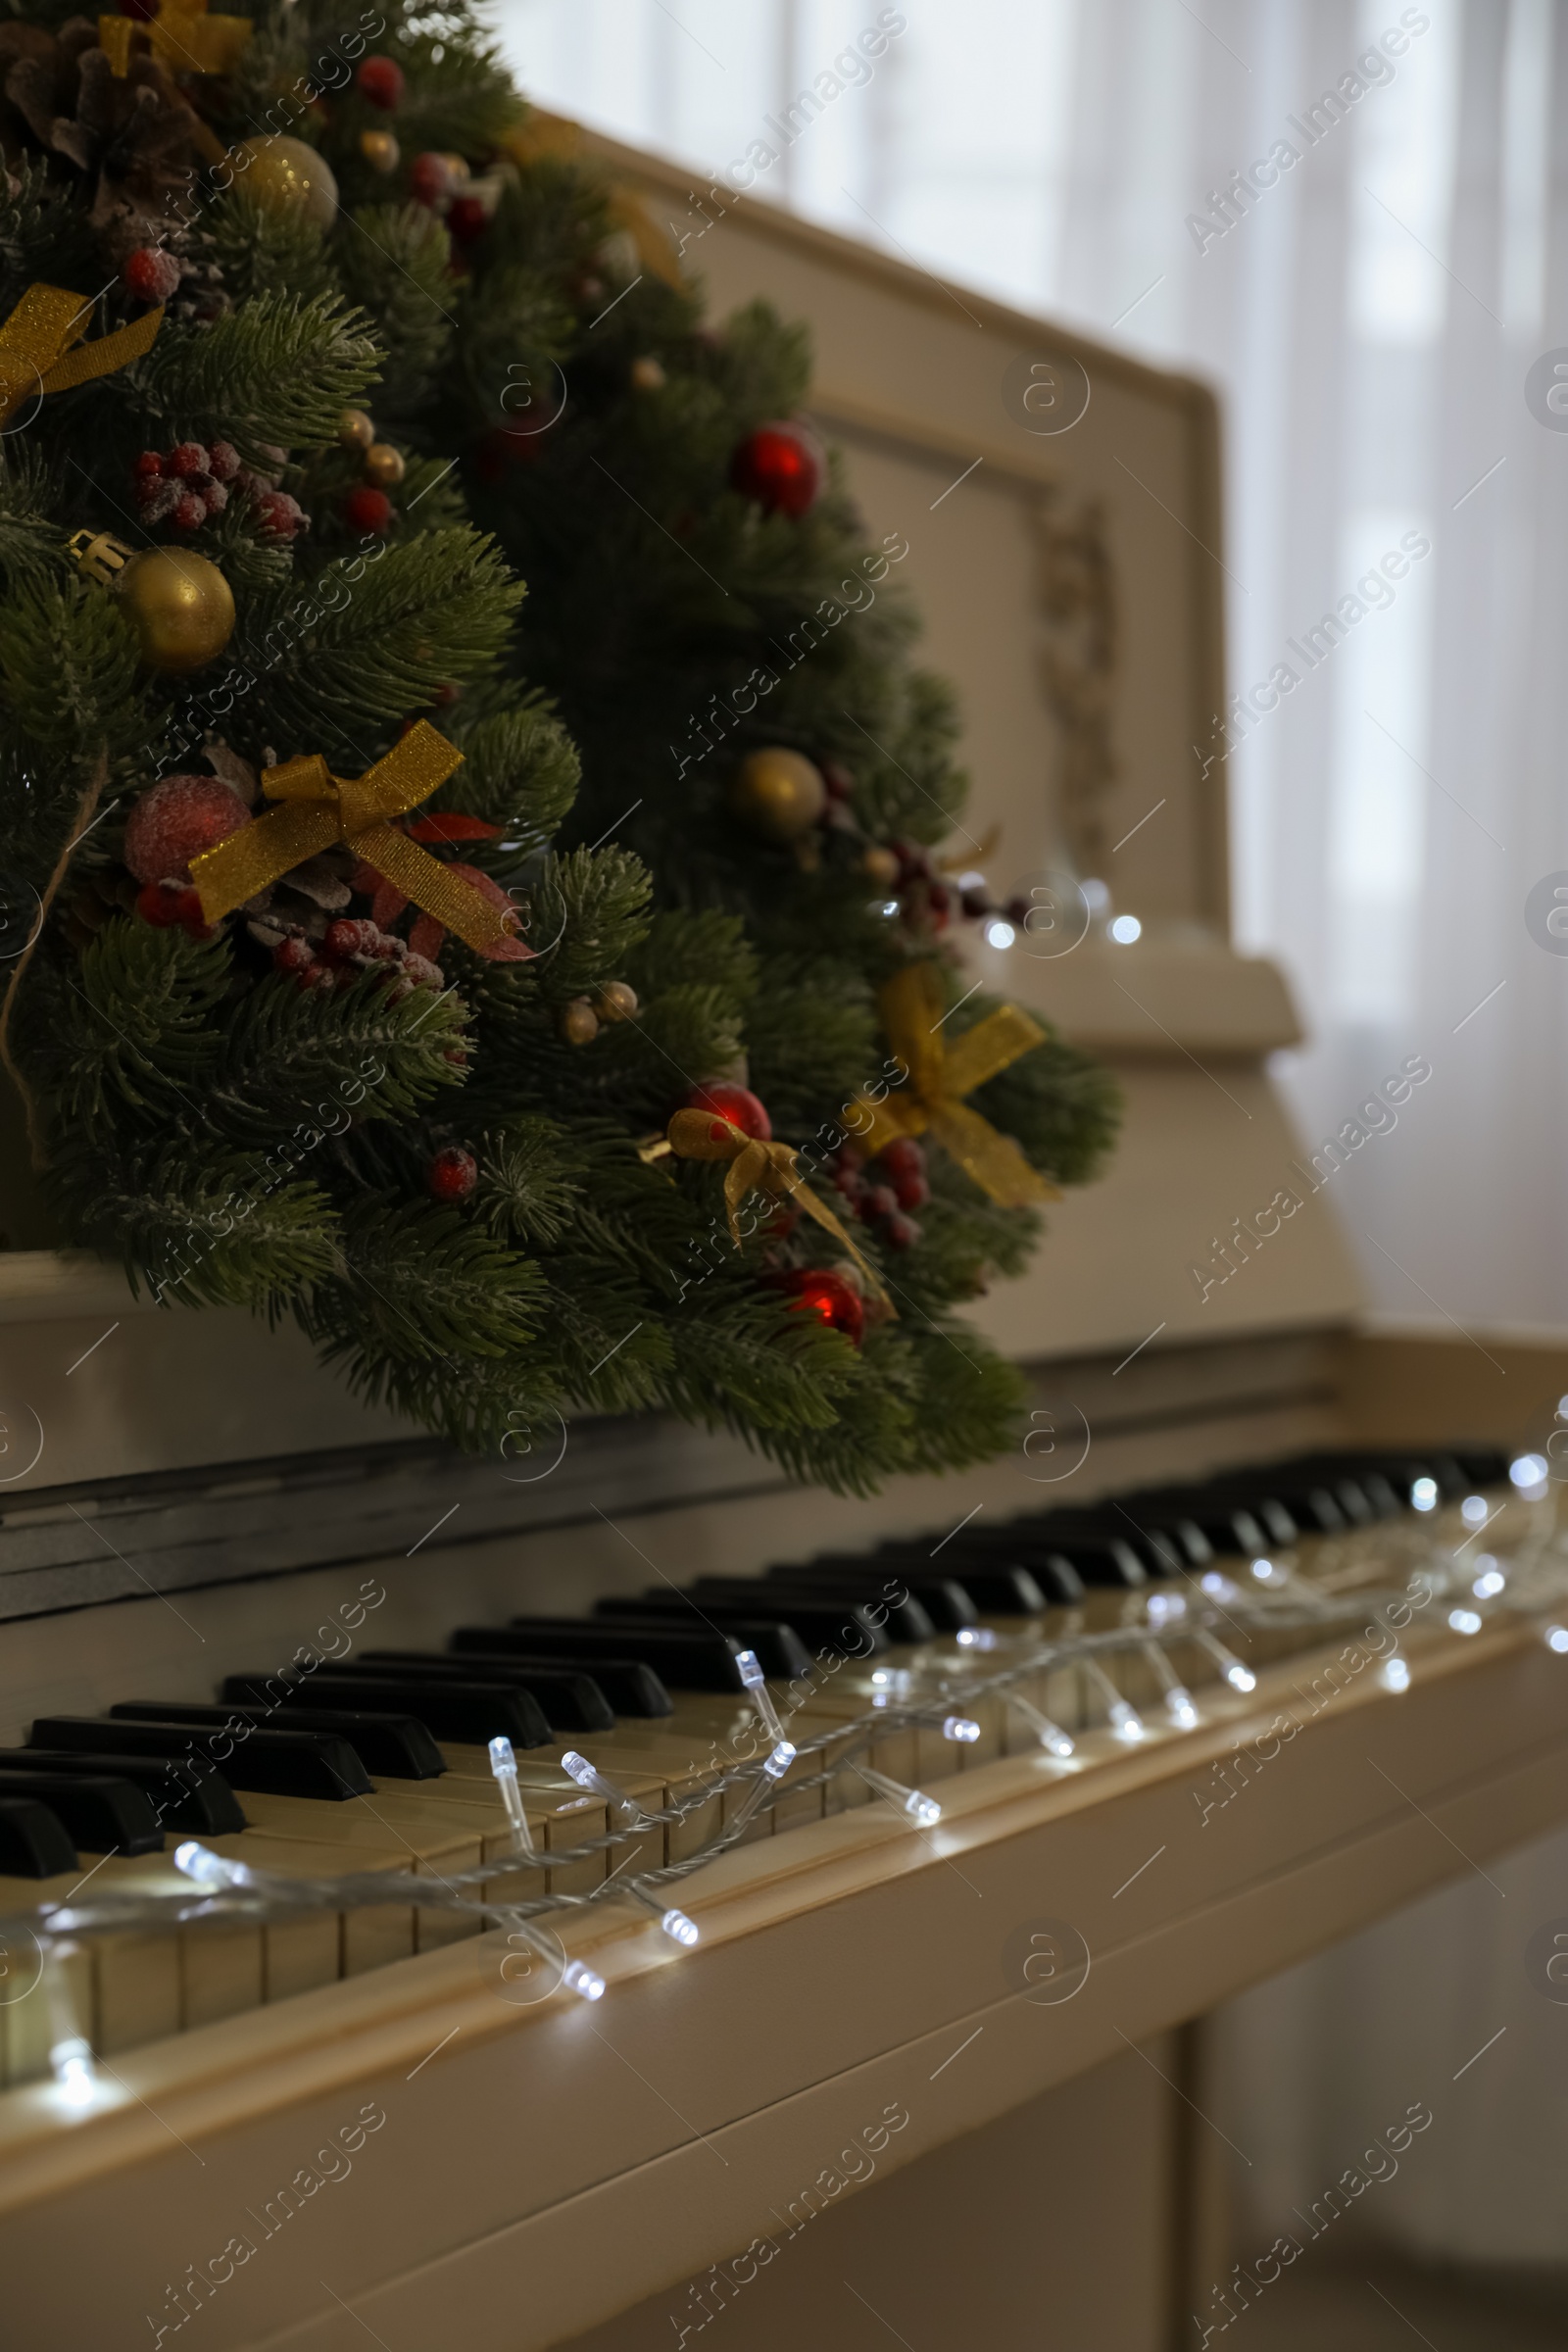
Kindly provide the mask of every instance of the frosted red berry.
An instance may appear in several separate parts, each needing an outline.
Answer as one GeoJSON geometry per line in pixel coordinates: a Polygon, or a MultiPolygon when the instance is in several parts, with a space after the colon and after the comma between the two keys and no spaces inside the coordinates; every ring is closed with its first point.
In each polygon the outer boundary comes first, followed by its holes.
{"type": "Polygon", "coordinates": [[[365,59],[358,68],[357,82],[360,91],[367,101],[384,111],[393,111],[399,104],[404,93],[405,79],[403,70],[393,59],[383,56],[372,56],[365,59]]]}
{"type": "Polygon", "coordinates": [[[368,485],[361,485],[350,492],[344,500],[343,516],[351,527],[362,532],[381,534],[386,531],[393,517],[392,503],[380,489],[368,485]]]}
{"type": "Polygon", "coordinates": [[[218,481],[225,483],[232,482],[241,470],[241,460],[233,446],[224,441],[214,441],[209,452],[209,471],[218,481]]]}
{"type": "Polygon", "coordinates": [[[432,151],[426,151],[416,158],[410,170],[410,191],[415,200],[432,208],[440,204],[449,193],[452,176],[450,168],[442,156],[432,151]]]}
{"type": "Polygon", "coordinates": [[[912,1137],[901,1136],[894,1139],[883,1149],[879,1155],[881,1165],[893,1178],[905,1174],[924,1174],[924,1152],[918,1141],[912,1137]]]}
{"type": "Polygon", "coordinates": [[[357,956],[374,955],[381,934],[378,927],[372,920],[354,918],[339,918],[328,924],[324,937],[322,950],[329,959],[341,962],[357,956]]]}
{"type": "Polygon", "coordinates": [[[286,974],[297,975],[311,970],[317,962],[316,954],[311,942],[301,936],[290,936],[279,941],[272,951],[272,961],[275,969],[286,974]]]}
{"type": "Polygon", "coordinates": [[[166,303],[178,288],[181,272],[177,260],[164,248],[151,246],[138,249],[130,254],[123,267],[122,276],[128,291],[138,300],[150,303],[166,303]]]}
{"type": "Polygon", "coordinates": [[[477,1181],[477,1164],[472,1154],[459,1147],[452,1146],[437,1152],[430,1162],[426,1174],[426,1186],[432,1198],[439,1201],[450,1203],[465,1200],[472,1194],[477,1181]]]}
{"type": "Polygon", "coordinates": [[[309,518],[290,495],[276,489],[266,489],[255,498],[255,511],[259,526],[266,535],[282,540],[291,540],[309,525],[309,518]]]}
{"type": "Polygon", "coordinates": [[[169,452],[165,461],[165,471],[178,477],[210,472],[209,454],[205,446],[192,442],[177,444],[169,452]]]}
{"type": "Polygon", "coordinates": [[[133,466],[133,471],[139,483],[155,481],[163,477],[164,462],[160,455],[151,451],[144,451],[136,459],[133,466]]]}
{"type": "Polygon", "coordinates": [[[189,882],[189,861],[251,822],[251,810],[233,789],[215,777],[180,773],[165,779],[139,798],[126,820],[122,853],[126,865],[137,881],[154,885],[168,878],[189,882]]]}

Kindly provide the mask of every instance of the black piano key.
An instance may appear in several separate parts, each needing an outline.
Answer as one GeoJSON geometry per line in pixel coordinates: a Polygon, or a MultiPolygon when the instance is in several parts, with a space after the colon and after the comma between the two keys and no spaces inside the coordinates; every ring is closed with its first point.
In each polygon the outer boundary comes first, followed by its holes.
{"type": "MultiPolygon", "coordinates": [[[[508,1736],[517,1747],[531,1748],[549,1743],[550,1728],[544,1714],[527,1692],[515,1686],[483,1682],[479,1677],[451,1685],[431,1679],[317,1672],[298,1686],[298,1704],[311,1713],[351,1710],[414,1715],[438,1740],[485,1746],[493,1737],[508,1736]]],[[[254,1696],[265,1677],[229,1676],[222,1685],[221,1696],[242,1700],[254,1696]]]]}
{"type": "Polygon", "coordinates": [[[767,1681],[787,1681],[811,1673],[812,1651],[801,1635],[782,1619],[731,1615],[722,1608],[694,1607],[688,1599],[662,1592],[651,1600],[630,1596],[608,1596],[604,1604],[596,1603],[596,1624],[624,1632],[627,1640],[642,1642],[651,1633],[684,1638],[688,1629],[699,1627],[721,1634],[735,1643],[737,1650],[751,1650],[767,1681]]]}
{"type": "MultiPolygon", "coordinates": [[[[983,1616],[1038,1615],[1048,1609],[1052,1602],[1031,1569],[1017,1563],[1016,1558],[964,1554],[954,1563],[954,1571],[983,1616]]],[[[898,1551],[892,1547],[877,1557],[897,1561],[898,1551]]]]}
{"type": "MultiPolygon", "coordinates": [[[[630,1659],[595,1659],[573,1670],[587,1675],[600,1690],[614,1716],[647,1720],[661,1719],[674,1713],[674,1702],[657,1673],[650,1667],[630,1659]]],[[[448,1679],[476,1672],[473,1661],[449,1652],[369,1651],[364,1652],[366,1663],[387,1663],[411,1671],[444,1674],[448,1679]]],[[[490,1653],[484,1655],[483,1677],[518,1682],[526,1686],[533,1675],[560,1673],[570,1661],[490,1653]]]]}
{"type": "Polygon", "coordinates": [[[775,1576],[808,1585],[816,1584],[846,1597],[863,1598],[869,1593],[878,1593],[890,1582],[918,1601],[938,1634],[955,1632],[978,1624],[979,1612],[964,1584],[956,1576],[935,1576],[929,1573],[929,1563],[922,1558],[920,1574],[909,1564],[893,1568],[881,1561],[869,1567],[864,1555],[829,1553],[817,1555],[798,1568],[786,1567],[766,1572],[769,1583],[775,1576]]]}
{"type": "Polygon", "coordinates": [[[118,1719],[186,1723],[219,1727],[233,1722],[249,1723],[254,1730],[271,1728],[340,1736],[353,1746],[368,1772],[390,1778],[423,1779],[438,1777],[447,1769],[439,1747],[426,1726],[413,1716],[345,1709],[314,1710],[301,1706],[166,1704],[159,1702],[124,1702],[111,1707],[111,1716],[118,1719]]]}
{"type": "Polygon", "coordinates": [[[76,1775],[107,1775],[130,1782],[147,1795],[157,1822],[163,1829],[214,1836],[235,1834],[249,1826],[232,1786],[205,1759],[169,1760],[118,1753],[107,1725],[102,1753],[88,1754],[66,1750],[21,1749],[0,1751],[0,1794],[14,1772],[45,1769],[76,1775]]]}
{"type": "MultiPolygon", "coordinates": [[[[876,1624],[863,1605],[828,1602],[794,1589],[768,1587],[765,1595],[758,1580],[702,1577],[680,1595],[666,1592],[625,1601],[623,1613],[661,1616],[692,1607],[731,1631],[736,1621],[775,1621],[792,1629],[808,1650],[852,1657],[878,1654],[893,1646],[887,1629],[876,1624]]],[[[930,1639],[929,1619],[925,1638],[930,1639]]]]}
{"type": "Polygon", "coordinates": [[[90,1753],[109,1747],[121,1752],[151,1756],[184,1758],[194,1754],[214,1763],[234,1788],[340,1801],[373,1792],[371,1782],[355,1748],[336,1734],[271,1729],[250,1733],[243,1740],[197,1725],[52,1715],[33,1721],[27,1745],[42,1748],[60,1747],[90,1753]]]}
{"type": "Polygon", "coordinates": [[[445,1683],[503,1683],[527,1692],[537,1703],[553,1732],[603,1732],[614,1730],[615,1714],[603,1690],[589,1674],[557,1664],[498,1675],[450,1657],[436,1659],[433,1665],[419,1656],[390,1651],[374,1651],[337,1671],[411,1677],[423,1684],[433,1678],[445,1683]]]}
{"type": "Polygon", "coordinates": [[[7,1772],[0,1793],[36,1799],[56,1814],[76,1846],[91,1852],[132,1855],[161,1852],[165,1841],[146,1792],[130,1783],[107,1773],[87,1775],[56,1770],[41,1765],[32,1772],[7,1772]]]}
{"type": "Polygon", "coordinates": [[[772,1607],[776,1593],[778,1614],[787,1622],[797,1623],[789,1596],[796,1595],[803,1606],[855,1606],[868,1611],[873,1624],[882,1623],[892,1642],[906,1644],[927,1642],[936,1637],[939,1627],[920,1595],[913,1592],[901,1575],[878,1571],[869,1576],[834,1572],[820,1573],[810,1566],[771,1568],[760,1582],[760,1594],[772,1607]]]}
{"type": "MultiPolygon", "coordinates": [[[[450,1647],[456,1653],[494,1651],[549,1657],[581,1665],[591,1673],[599,1656],[632,1656],[652,1666],[671,1689],[730,1692],[746,1689],[735,1658],[748,1643],[703,1627],[686,1633],[662,1625],[638,1625],[633,1621],[529,1617],[512,1620],[506,1627],[461,1627],[450,1638],[450,1647]]],[[[798,1642],[792,1645],[801,1662],[787,1672],[808,1674],[811,1660],[798,1642]]],[[[773,1673],[762,1658],[764,1672],[773,1673]]]]}
{"type": "Polygon", "coordinates": [[[0,1788],[0,1875],[40,1880],[78,1869],[77,1852],[63,1822],[49,1806],[32,1798],[7,1794],[0,1788]]]}

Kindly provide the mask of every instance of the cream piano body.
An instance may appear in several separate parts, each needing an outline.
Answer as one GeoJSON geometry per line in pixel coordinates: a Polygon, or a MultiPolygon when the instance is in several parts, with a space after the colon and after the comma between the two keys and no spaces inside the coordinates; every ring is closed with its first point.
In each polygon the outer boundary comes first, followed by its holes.
{"type": "MultiPolygon", "coordinates": [[[[569,1934],[608,1982],[602,2002],[510,1997],[485,1944],[370,1913],[334,1948],[191,1929],[179,1960],[122,1958],[112,1991],[82,1979],[102,2060],[92,2106],[73,2111],[27,2062],[26,1999],[0,2001],[0,2260],[7,2342],[37,2352],[184,2337],[220,2347],[599,2346],[683,2340],[720,2323],[760,2343],[867,2341],[880,2329],[844,2285],[890,2258],[919,2282],[924,2343],[977,2337],[1153,2351],[1217,2263],[1222,2222],[1200,2106],[1204,2014],[1230,1994],[1435,1886],[1456,1869],[1540,1834],[1566,1811],[1560,1669],[1532,1627],[1501,1617],[1473,1641],[1412,1640],[1406,1691],[1364,1674],[1316,1712],[1224,1830],[1202,1836],[1195,1790],[1268,1726],[1316,1659],[1261,1660],[1251,1693],[1205,1686],[1200,1726],[1127,1749],[1090,1717],[1070,1772],[1031,1749],[948,1761],[939,1826],[916,1833],[890,1804],[862,1802],[742,1844],[683,1886],[702,1941],[678,1951],[634,1905],[605,1906],[569,1934]],[[1068,1936],[1093,1957],[1067,2000],[1020,1990],[1018,1950],[1068,1936]],[[1410,1803],[1364,1768],[1370,1741],[1410,1803]],[[156,2039],[135,2001],[166,2004],[156,2039]]],[[[687,247],[719,313],[760,292],[813,325],[819,420],[926,619],[925,654],[962,692],[975,842],[999,829],[987,875],[1023,893],[1063,864],[1106,877],[1143,936],[975,950],[975,972],[1111,1060],[1126,1090],[1127,1129],[1109,1175],[1057,1206],[1032,1272],[982,1301],[976,1320],[1033,1371],[1041,1400],[1028,1446],[999,1465],[856,1501],[794,1490],[737,1445],[670,1427],[580,1421],[518,1460],[470,1464],[353,1402],[295,1338],[232,1316],[161,1314],[98,1264],[25,1246],[1,1256],[0,1740],[137,1694],[205,1702],[225,1674],[271,1667],[350,1622],[361,1646],[437,1647],[453,1625],[588,1608],[597,1596],[994,1518],[1321,1446],[1524,1438],[1566,1381],[1555,1350],[1514,1348],[1504,1410],[1458,1348],[1366,1335],[1347,1244],[1317,1198],[1206,1297],[1190,1270],[1282,1187],[1300,1149],[1264,1065],[1299,1033],[1282,975],[1229,945],[1225,839],[1218,419],[1211,394],[744,202],[714,199],[658,162],[605,146],[610,165],[687,247]],[[1038,434],[1017,396],[1046,368],[1092,395],[1070,431],[1038,434]]],[[[37,1239],[17,1182],[11,1241],[37,1239]]]]}

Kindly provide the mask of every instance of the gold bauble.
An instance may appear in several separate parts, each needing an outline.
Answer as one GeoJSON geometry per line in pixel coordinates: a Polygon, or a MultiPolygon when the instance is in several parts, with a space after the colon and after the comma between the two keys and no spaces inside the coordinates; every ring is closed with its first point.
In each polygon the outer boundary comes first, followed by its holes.
{"type": "Polygon", "coordinates": [[[372,129],[362,132],[359,143],[362,158],[372,169],[381,174],[389,174],[397,169],[402,156],[397,137],[389,131],[372,129]]]}
{"type": "Polygon", "coordinates": [[[666,372],[662,365],[656,357],[645,355],[634,360],[630,368],[630,380],[635,390],[647,392],[661,390],[666,382],[666,372]]]}
{"type": "Polygon", "coordinates": [[[627,982],[612,981],[603,986],[592,1001],[592,1008],[600,1022],[616,1022],[634,1017],[638,1009],[639,1002],[635,991],[627,982]]]}
{"type": "Polygon", "coordinates": [[[368,450],[375,440],[375,429],[369,416],[362,410],[350,407],[341,412],[337,432],[337,439],[340,445],[348,449],[368,450]]]}
{"type": "Polygon", "coordinates": [[[322,230],[332,224],[338,209],[338,187],[328,163],[304,141],[286,135],[264,135],[241,142],[237,154],[249,159],[236,175],[235,185],[265,212],[297,213],[322,230]]]}
{"type": "Polygon", "coordinates": [[[450,188],[455,189],[467,182],[471,176],[469,165],[463,155],[452,152],[441,152],[439,160],[448,170],[450,188]]]}
{"type": "Polygon", "coordinates": [[[874,844],[866,850],[861,860],[861,869],[866,878],[878,886],[891,887],[898,880],[901,868],[897,856],[890,850],[874,844]]]}
{"type": "Polygon", "coordinates": [[[235,626],[235,607],[228,583],[215,564],[185,549],[154,547],[135,555],[121,573],[118,593],[138,630],[142,660],[148,667],[163,673],[181,674],[199,668],[217,657],[227,644],[235,626]]]}
{"type": "Polygon", "coordinates": [[[774,841],[787,844],[800,838],[818,820],[828,801],[825,783],[819,769],[800,753],[773,746],[749,755],[737,772],[731,791],[732,808],[750,827],[774,841]]]}
{"type": "Polygon", "coordinates": [[[383,442],[375,442],[367,451],[365,457],[365,473],[370,482],[383,489],[391,489],[403,481],[407,470],[404,457],[393,445],[383,442]]]}
{"type": "Polygon", "coordinates": [[[599,1021],[592,1004],[585,997],[570,1001],[562,1007],[560,1015],[560,1030],[564,1041],[573,1046],[583,1046],[592,1041],[598,1033],[599,1021]]]}

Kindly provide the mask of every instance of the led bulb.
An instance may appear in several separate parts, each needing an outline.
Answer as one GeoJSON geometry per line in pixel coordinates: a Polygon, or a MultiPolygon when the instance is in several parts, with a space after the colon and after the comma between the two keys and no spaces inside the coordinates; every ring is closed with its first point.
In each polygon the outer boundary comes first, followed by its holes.
{"type": "Polygon", "coordinates": [[[1147,1623],[1155,1627],[1180,1620],[1187,1612],[1187,1601],[1185,1595],[1156,1592],[1150,1595],[1145,1601],[1145,1615],[1147,1623]]]}
{"type": "Polygon", "coordinates": [[[1167,1711],[1182,1728],[1194,1728],[1200,1720],[1199,1712],[1188,1690],[1179,1684],[1166,1690],[1164,1700],[1167,1711]]]}
{"type": "Polygon", "coordinates": [[[1234,1661],[1225,1669],[1225,1680],[1240,1692],[1250,1692],[1256,1688],[1256,1678],[1253,1672],[1240,1661],[1234,1661]]]}
{"type": "Polygon", "coordinates": [[[1472,1591],[1475,1596],[1483,1599],[1493,1597],[1503,1591],[1506,1581],[1502,1572],[1494,1565],[1490,1564],[1473,1580],[1472,1591]]]}
{"type": "Polygon", "coordinates": [[[563,1973],[562,1983],[569,1989],[577,1993],[586,2001],[595,2002],[603,1996],[606,1986],[604,1978],[580,1960],[568,1961],[563,1973]]]}
{"type": "Polygon", "coordinates": [[[768,1758],[764,1761],[763,1771],[772,1780],[780,1780],[795,1759],[798,1751],[794,1743],[786,1740],[777,1742],[768,1758]]]}
{"type": "Polygon", "coordinates": [[[918,1826],[925,1828],[933,1827],[943,1817],[940,1803],[918,1790],[911,1790],[906,1799],[904,1809],[918,1826]]]}
{"type": "Polygon", "coordinates": [[[1146,1727],[1137,1710],[1127,1700],[1118,1698],[1108,1708],[1108,1717],[1117,1737],[1128,1743],[1136,1743],[1146,1737],[1146,1727]]]}
{"type": "Polygon", "coordinates": [[[1546,1626],[1544,1630],[1544,1638],[1547,1647],[1555,1653],[1560,1654],[1568,1653],[1568,1627],[1553,1623],[1546,1626]]]}
{"type": "Polygon", "coordinates": [[[744,1687],[749,1690],[757,1688],[764,1682],[764,1675],[755,1652],[750,1649],[743,1649],[736,1654],[735,1665],[740,1674],[744,1687]]]}
{"type": "Polygon", "coordinates": [[[1059,1758],[1071,1757],[1075,1752],[1073,1740],[1066,1732],[1016,1691],[1008,1690],[1002,1693],[1004,1699],[1031,1727],[1048,1752],[1059,1758]]]}
{"type": "Polygon", "coordinates": [[[1464,1497],[1460,1507],[1461,1516],[1466,1527],[1477,1528],[1485,1524],[1489,1514],[1486,1500],[1479,1494],[1464,1497]]]}
{"type": "Polygon", "coordinates": [[[958,1630],[956,1637],[956,1644],[962,1648],[980,1650],[994,1650],[999,1644],[999,1637],[993,1629],[965,1627],[958,1630]]]}
{"type": "Polygon", "coordinates": [[[1250,1565],[1250,1573],[1254,1580],[1261,1583],[1270,1583],[1274,1578],[1276,1573],[1274,1563],[1266,1558],[1254,1558],[1250,1565]]]}
{"type": "Polygon", "coordinates": [[[242,1886],[251,1882],[253,1873],[244,1865],[218,1855],[195,1840],[186,1840],[176,1847],[173,1858],[177,1868],[203,1887],[215,1889],[242,1886]]]}
{"type": "Polygon", "coordinates": [[[1200,1580],[1200,1589],[1207,1596],[1221,1602],[1228,1602],[1239,1597],[1238,1589],[1230,1578],[1217,1571],[1209,1570],[1200,1580]]]}
{"type": "Polygon", "coordinates": [[[595,1787],[599,1776],[585,1758],[577,1752],[568,1750],[564,1753],[561,1759],[562,1768],[580,1788],[591,1788],[595,1787]]]}
{"type": "Polygon", "coordinates": [[[1402,1692],[1408,1690],[1410,1683],[1410,1675],[1407,1663],[1396,1655],[1389,1658],[1383,1665],[1382,1678],[1385,1685],[1392,1691],[1402,1692]]]}
{"type": "Polygon", "coordinates": [[[1015,936],[1014,927],[1004,919],[998,918],[987,925],[985,935],[988,944],[998,950],[1006,950],[1014,944],[1015,936]]]}
{"type": "Polygon", "coordinates": [[[75,2035],[55,2044],[50,2050],[49,2059],[59,2097],[64,2104],[74,2109],[84,2108],[93,2102],[97,2094],[97,2082],[89,2043],[81,2036],[75,2035]]]}
{"type": "Polygon", "coordinates": [[[662,1913],[660,1924],[665,1935],[682,1946],[689,1947],[698,1943],[700,1933],[697,1924],[677,1908],[669,1908],[662,1913]]]}
{"type": "Polygon", "coordinates": [[[1417,1512],[1428,1513],[1436,1507],[1438,1499],[1437,1482],[1429,1476],[1422,1476],[1413,1481],[1410,1491],[1410,1504],[1417,1512]]]}
{"type": "Polygon", "coordinates": [[[1464,1636],[1473,1636],[1482,1630],[1483,1620],[1480,1614],[1473,1610],[1460,1607],[1449,1611],[1447,1622],[1452,1631],[1464,1636]]]}
{"type": "Polygon", "coordinates": [[[949,1716],[943,1720],[942,1730],[945,1740],[956,1743],[973,1743],[981,1738],[981,1725],[972,1719],[959,1716],[949,1716]]]}
{"type": "Polygon", "coordinates": [[[1527,1494],[1544,1489],[1548,1478],[1549,1464],[1541,1454],[1525,1453],[1510,1462],[1508,1475],[1512,1485],[1527,1494]]]}
{"type": "Polygon", "coordinates": [[[492,1771],[507,1814],[514,1851],[532,1859],[535,1851],[519,1788],[514,1752],[509,1737],[497,1736],[489,1741],[489,1753],[492,1771]]]}

